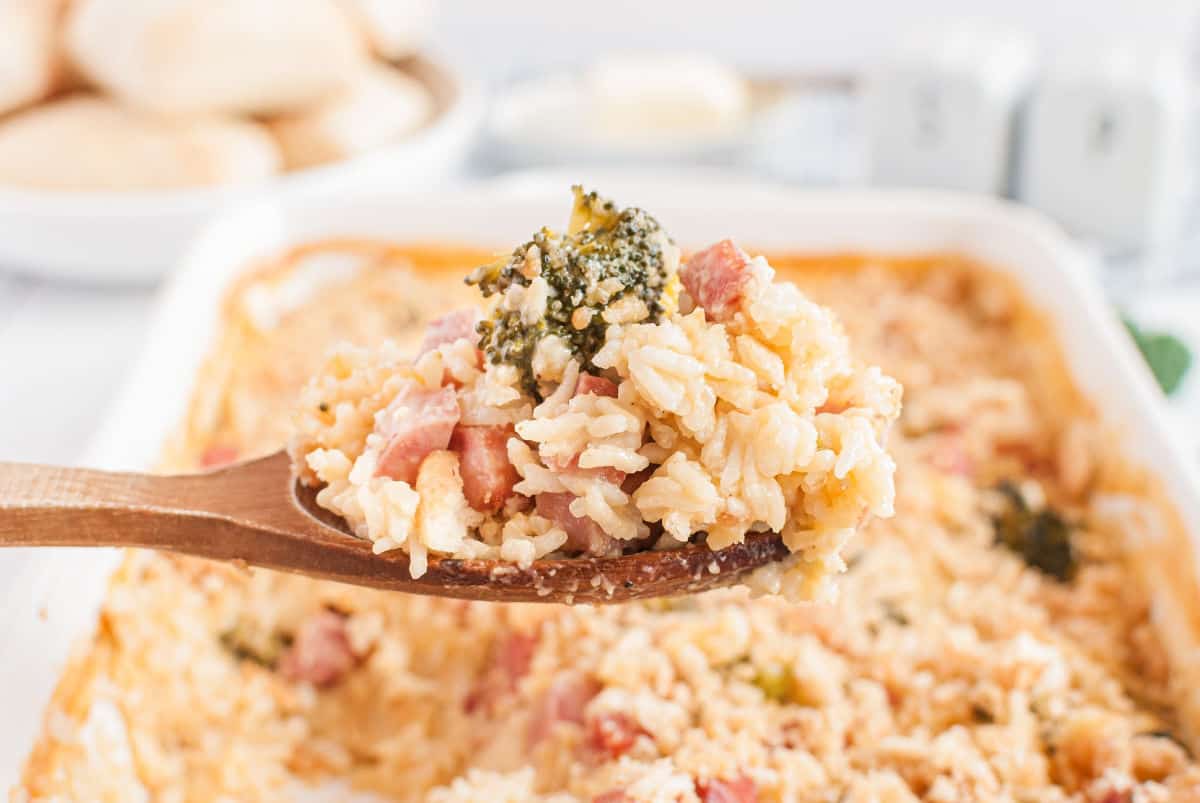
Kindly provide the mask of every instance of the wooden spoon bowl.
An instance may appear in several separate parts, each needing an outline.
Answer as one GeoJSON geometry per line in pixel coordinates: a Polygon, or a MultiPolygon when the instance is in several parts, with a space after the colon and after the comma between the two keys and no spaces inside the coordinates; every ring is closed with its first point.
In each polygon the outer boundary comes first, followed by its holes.
{"type": "Polygon", "coordinates": [[[410,576],[408,556],[401,549],[375,555],[370,542],[352,535],[344,520],[315,504],[316,490],[295,481],[287,453],[281,452],[203,474],[170,476],[122,473],[0,462],[0,546],[119,546],[152,548],[302,574],[322,579],[419,594],[503,602],[607,603],[693,593],[732,584],[752,570],[789,555],[778,534],[749,534],[744,542],[715,552],[700,543],[674,550],[637,552],[610,558],[572,558],[536,561],[527,568],[500,561],[429,557],[427,572],[416,580],[410,576]]]}

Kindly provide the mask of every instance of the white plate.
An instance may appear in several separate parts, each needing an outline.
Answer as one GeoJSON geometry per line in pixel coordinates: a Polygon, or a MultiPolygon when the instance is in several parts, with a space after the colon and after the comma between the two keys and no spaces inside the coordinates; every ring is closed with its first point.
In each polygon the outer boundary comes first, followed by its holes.
{"type": "Polygon", "coordinates": [[[440,61],[418,57],[408,65],[432,90],[440,110],[434,120],[421,130],[397,142],[336,163],[285,174],[268,181],[240,187],[144,191],[49,191],[0,187],[0,269],[92,282],[148,283],[178,264],[188,243],[213,216],[229,206],[260,195],[289,200],[311,195],[328,197],[349,190],[373,187],[399,192],[426,188],[458,171],[482,119],[483,105],[479,89],[440,61]]]}
{"type": "MultiPolygon", "coordinates": [[[[1181,455],[1164,415],[1161,395],[1072,242],[1041,216],[1008,203],[932,192],[804,192],[777,190],[703,174],[667,181],[611,174],[591,184],[624,202],[650,208],[683,245],[697,245],[730,235],[762,248],[807,250],[960,251],[1010,272],[1053,322],[1075,377],[1107,420],[1120,425],[1128,455],[1156,470],[1194,540],[1200,537],[1200,480],[1193,465],[1181,455]]],[[[425,240],[443,238],[501,247],[524,238],[542,224],[565,221],[570,198],[565,175],[527,175],[451,192],[404,197],[393,194],[345,194],[322,200],[265,201],[242,208],[208,227],[190,248],[180,270],[164,289],[144,352],[128,386],[89,454],[90,464],[136,470],[154,464],[165,437],[184,416],[198,367],[216,332],[220,302],[230,282],[255,258],[297,241],[346,234],[425,240]]],[[[41,714],[73,642],[90,631],[116,553],[79,550],[39,551],[0,551],[0,582],[9,598],[0,610],[5,636],[0,647],[0,783],[14,775],[38,730],[41,714]]]]}

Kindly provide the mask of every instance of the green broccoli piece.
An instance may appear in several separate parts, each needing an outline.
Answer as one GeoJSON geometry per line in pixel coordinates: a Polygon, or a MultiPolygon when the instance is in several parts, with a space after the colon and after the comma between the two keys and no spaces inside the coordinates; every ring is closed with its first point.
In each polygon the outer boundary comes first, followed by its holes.
{"type": "Polygon", "coordinates": [[[510,257],[474,270],[465,281],[478,287],[485,297],[504,294],[514,285],[528,287],[538,275],[546,281],[548,291],[545,316],[533,322],[523,320],[521,310],[498,305],[492,318],[479,323],[480,347],[492,363],[513,365],[520,370],[522,390],[537,398],[543,398],[532,365],[538,344],[551,335],[560,338],[570,353],[577,357],[585,370],[596,370],[591,360],[603,345],[608,324],[603,317],[605,310],[632,297],[642,301],[648,313],[643,322],[659,322],[665,310],[664,295],[677,266],[677,251],[656,220],[640,208],[619,209],[610,201],[574,186],[575,203],[566,235],[561,237],[545,227],[513,251],[510,257]]]}
{"type": "Polygon", "coordinates": [[[1028,565],[1062,582],[1072,580],[1078,568],[1078,557],[1071,539],[1070,527],[1058,514],[1049,508],[1039,511],[1032,511],[1018,488],[1010,482],[1002,482],[997,488],[1004,501],[1004,510],[993,517],[993,525],[997,541],[1021,556],[1028,565]]]}

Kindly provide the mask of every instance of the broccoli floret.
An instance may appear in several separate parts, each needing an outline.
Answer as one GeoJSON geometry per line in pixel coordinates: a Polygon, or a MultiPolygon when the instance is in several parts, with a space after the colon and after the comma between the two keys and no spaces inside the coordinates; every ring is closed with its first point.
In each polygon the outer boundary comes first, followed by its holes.
{"type": "Polygon", "coordinates": [[[532,364],[539,342],[555,335],[586,370],[596,370],[591,360],[604,343],[608,324],[603,313],[619,304],[636,306],[635,299],[644,304],[643,322],[658,322],[666,310],[664,295],[677,268],[678,252],[654,217],[637,208],[618,209],[612,202],[576,186],[574,207],[565,237],[543,227],[531,240],[517,247],[509,258],[478,268],[466,279],[467,283],[478,286],[485,297],[508,294],[513,286],[529,288],[539,276],[545,281],[546,301],[544,315],[531,321],[518,305],[499,303],[491,319],[479,323],[480,347],[492,363],[507,363],[519,369],[523,390],[536,398],[543,398],[532,364]]]}
{"type": "Polygon", "coordinates": [[[1021,556],[1028,565],[1062,582],[1072,579],[1078,568],[1078,557],[1071,539],[1070,526],[1055,512],[1048,508],[1038,511],[1031,510],[1018,488],[1010,482],[1002,482],[997,488],[1004,501],[1004,510],[992,517],[996,540],[1021,556]]]}

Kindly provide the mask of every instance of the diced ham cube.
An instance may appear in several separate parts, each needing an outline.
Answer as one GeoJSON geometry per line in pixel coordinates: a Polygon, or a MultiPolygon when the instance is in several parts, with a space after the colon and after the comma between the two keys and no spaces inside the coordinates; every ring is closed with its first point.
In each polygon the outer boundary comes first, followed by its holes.
{"type": "Polygon", "coordinates": [[[506,442],[515,434],[512,426],[482,426],[460,425],[455,428],[450,441],[449,448],[459,454],[464,493],[471,507],[481,512],[492,513],[501,509],[512,494],[514,485],[521,480],[508,458],[506,442]]]}
{"type": "Polygon", "coordinates": [[[480,317],[479,311],[473,308],[465,308],[450,312],[432,321],[427,325],[426,332],[418,353],[418,357],[437,348],[441,345],[452,343],[463,338],[470,338],[474,341],[479,341],[475,329],[480,317]]]}
{"type": "Polygon", "coordinates": [[[307,682],[319,688],[326,688],[337,684],[358,662],[358,657],[353,652],[346,628],[346,617],[333,611],[323,610],[307,619],[295,633],[292,644],[280,658],[278,669],[282,676],[293,682],[307,682]]]}
{"type": "Polygon", "coordinates": [[[608,759],[616,759],[628,752],[639,736],[647,733],[634,718],[621,712],[606,712],[590,719],[587,724],[587,744],[595,753],[608,759]]]}
{"type": "Polygon", "coordinates": [[[567,539],[563,547],[564,551],[595,557],[607,556],[616,548],[617,540],[605,532],[596,522],[589,518],[576,516],[568,509],[576,497],[570,493],[542,493],[537,495],[535,504],[537,514],[552,521],[566,533],[567,539]]]}
{"type": "Polygon", "coordinates": [[[708,320],[718,322],[728,320],[735,312],[742,298],[745,286],[751,277],[748,269],[749,257],[730,240],[726,239],[692,256],[679,272],[682,283],[692,300],[705,311],[708,320]]]}
{"type": "Polygon", "coordinates": [[[696,792],[702,803],[757,803],[758,799],[757,787],[753,779],[743,776],[730,780],[711,779],[706,781],[696,781],[696,792]]]}
{"type": "Polygon", "coordinates": [[[588,675],[574,671],[567,671],[557,676],[536,704],[529,723],[528,742],[530,747],[535,746],[550,735],[557,723],[565,722],[583,725],[586,706],[601,690],[600,684],[588,675]]]}
{"type": "Polygon", "coordinates": [[[200,462],[202,467],[207,468],[214,468],[230,464],[236,461],[239,456],[239,452],[237,448],[229,446],[219,445],[214,445],[209,447],[203,452],[200,462]]]}
{"type": "Polygon", "coordinates": [[[540,636],[536,633],[511,632],[494,642],[491,647],[487,661],[487,667],[463,703],[468,714],[480,710],[490,711],[497,701],[504,696],[515,692],[520,679],[528,673],[540,636]]]}
{"type": "Polygon", "coordinates": [[[499,646],[494,650],[494,664],[508,681],[510,688],[515,690],[517,682],[528,673],[540,636],[536,633],[511,632],[499,642],[499,646]]]}
{"type": "Polygon", "coordinates": [[[429,390],[411,381],[396,397],[380,415],[376,431],[386,439],[378,459],[375,474],[414,484],[421,463],[431,452],[447,448],[460,415],[455,389],[447,387],[429,390]]]}
{"type": "Polygon", "coordinates": [[[623,789],[613,789],[592,798],[591,803],[631,803],[631,799],[628,797],[623,789]]]}
{"type": "Polygon", "coordinates": [[[584,372],[579,375],[574,395],[596,394],[602,396],[617,397],[617,385],[604,377],[597,376],[584,372]]]}

